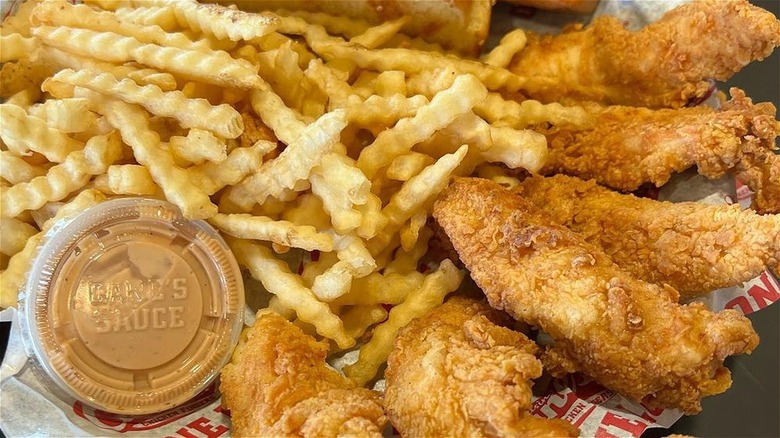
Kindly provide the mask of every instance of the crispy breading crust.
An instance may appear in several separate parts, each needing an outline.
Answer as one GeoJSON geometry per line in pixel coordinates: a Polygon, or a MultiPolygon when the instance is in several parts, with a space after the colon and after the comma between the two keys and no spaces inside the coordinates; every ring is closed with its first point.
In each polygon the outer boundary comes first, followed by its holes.
{"type": "Polygon", "coordinates": [[[740,89],[731,88],[732,99],[724,104],[720,110],[704,107],[657,110],[615,106],[603,108],[590,107],[596,121],[592,130],[579,131],[552,128],[547,134],[549,149],[549,158],[542,174],[564,173],[586,179],[595,179],[600,183],[619,190],[634,191],[647,181],[661,187],[674,174],[696,165],[699,173],[709,178],[720,178],[729,172],[744,181],[756,194],[754,208],[761,212],[780,212],[780,158],[772,152],[776,148],[775,139],[780,132],[780,123],[775,119],[776,109],[771,103],[754,104],[740,89]]]}
{"type": "Polygon", "coordinates": [[[325,437],[348,436],[380,437],[386,421],[378,393],[364,388],[357,388],[356,384],[325,364],[328,349],[327,344],[316,341],[287,320],[273,313],[260,314],[254,325],[242,334],[244,338],[235,351],[231,362],[222,369],[220,389],[223,395],[223,404],[232,412],[233,436],[292,437],[325,437]]]}
{"type": "Polygon", "coordinates": [[[506,311],[517,319],[540,327],[555,340],[542,357],[546,369],[557,376],[580,371],[619,393],[652,406],[678,408],[689,414],[700,412],[700,398],[725,391],[731,385],[730,372],[722,363],[727,356],[753,351],[759,340],[749,320],[737,311],[727,309],[715,315],[700,303],[677,305],[678,293],[672,288],[653,285],[637,280],[618,268],[599,248],[584,241],[579,235],[544,216],[528,201],[488,180],[460,178],[444,191],[434,206],[434,217],[445,230],[476,283],[482,288],[492,307],[506,311]]]}
{"type": "Polygon", "coordinates": [[[669,11],[658,21],[637,32],[628,31],[617,17],[599,16],[586,28],[576,27],[558,36],[545,36],[530,34],[526,47],[513,60],[508,69],[519,75],[555,78],[561,85],[530,96],[547,102],[572,99],[633,106],[660,107],[680,107],[707,94],[711,86],[707,79],[727,80],[751,61],[765,59],[780,43],[780,21],[771,13],[751,4],[746,0],[701,0],[691,2],[669,11]]]}
{"type": "Polygon", "coordinates": [[[532,203],[548,217],[580,234],[585,240],[599,246],[617,264],[642,280],[658,284],[668,284],[678,290],[684,299],[705,294],[715,289],[734,286],[754,278],[767,268],[776,268],[780,262],[780,215],[759,215],[750,210],[743,210],[737,205],[710,205],[693,202],[675,203],[658,201],[618,193],[598,185],[592,180],[588,181],[562,175],[550,177],[534,177],[524,180],[517,188],[517,193],[532,203]]]}
{"type": "Polygon", "coordinates": [[[446,303],[424,316],[413,321],[400,331],[389,359],[386,374],[387,386],[384,405],[391,422],[401,435],[406,437],[425,436],[544,436],[551,437],[578,436],[578,429],[563,420],[549,420],[532,416],[527,412],[531,405],[531,379],[540,377],[542,370],[541,364],[534,355],[539,348],[525,336],[502,326],[510,323],[511,317],[490,308],[485,302],[454,296],[446,303]]]}

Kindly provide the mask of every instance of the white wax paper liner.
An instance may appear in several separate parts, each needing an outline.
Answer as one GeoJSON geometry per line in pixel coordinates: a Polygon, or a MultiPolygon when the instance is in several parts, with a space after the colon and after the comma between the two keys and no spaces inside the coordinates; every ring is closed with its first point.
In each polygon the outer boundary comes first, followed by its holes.
{"type": "MultiPolygon", "coordinates": [[[[78,402],[67,402],[52,393],[39,373],[31,366],[24,348],[15,308],[0,312],[0,321],[13,321],[7,350],[0,371],[0,428],[9,436],[158,436],[191,438],[229,436],[230,428],[229,414],[221,409],[215,384],[184,405],[159,414],[130,418],[97,410],[78,402]]],[[[581,436],[608,437],[639,437],[646,428],[659,427],[668,428],[682,416],[680,411],[668,409],[650,409],[629,400],[580,375],[573,375],[564,379],[553,381],[545,395],[534,399],[532,413],[544,417],[565,419],[581,429],[581,436]]],[[[780,281],[768,270],[744,285],[715,291],[702,300],[714,311],[732,308],[747,314],[764,308],[780,299],[780,281]]],[[[723,193],[724,181],[712,182],[700,177],[683,176],[675,178],[662,189],[660,198],[680,201],[694,193],[708,193],[707,201],[719,203],[735,200],[745,209],[750,205],[751,190],[737,182],[734,193],[723,193]]],[[[571,20],[586,22],[588,18],[504,6],[500,7],[501,15],[494,17],[492,42],[509,29],[520,27],[552,33],[571,20]]],[[[660,17],[664,12],[687,0],[602,0],[593,15],[608,14],[617,16],[631,28],[636,29],[660,17]]],[[[16,0],[0,0],[0,16],[5,17],[13,12],[20,2],[16,0]]],[[[353,354],[340,361],[339,368],[355,358],[353,354]]],[[[384,382],[380,381],[376,388],[381,389],[384,382]]]]}

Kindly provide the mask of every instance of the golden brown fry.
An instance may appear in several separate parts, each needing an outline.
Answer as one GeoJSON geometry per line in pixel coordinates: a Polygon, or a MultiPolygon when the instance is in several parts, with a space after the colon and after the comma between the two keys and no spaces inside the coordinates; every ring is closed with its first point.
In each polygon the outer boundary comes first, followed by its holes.
{"type": "Polygon", "coordinates": [[[262,282],[266,290],[278,297],[281,303],[286,307],[294,309],[299,319],[313,325],[321,336],[332,339],[342,348],[349,348],[355,344],[355,340],[349,337],[344,330],[343,323],[336,315],[332,313],[327,304],[317,300],[309,288],[304,285],[301,277],[290,272],[288,265],[274,256],[270,250],[264,246],[233,238],[227,238],[228,243],[235,254],[240,264],[247,267],[253,276],[262,282]]]}
{"type": "Polygon", "coordinates": [[[117,133],[113,132],[108,135],[94,137],[88,141],[83,150],[71,152],[62,163],[50,168],[45,176],[39,176],[28,182],[21,183],[0,192],[0,215],[7,217],[15,217],[25,211],[38,209],[48,202],[58,201],[84,186],[92,176],[104,173],[111,164],[122,156],[121,141],[117,133]]]}
{"type": "Polygon", "coordinates": [[[195,50],[188,50],[143,43],[136,39],[111,32],[97,32],[89,30],[66,27],[37,26],[33,33],[47,45],[83,56],[91,56],[103,61],[121,63],[132,60],[155,68],[173,73],[187,79],[205,82],[227,87],[248,88],[264,86],[262,79],[256,74],[256,70],[248,62],[233,59],[225,52],[218,51],[206,52],[195,50]]]}
{"type": "Polygon", "coordinates": [[[0,272],[0,308],[16,307],[18,293],[25,283],[26,276],[46,232],[60,220],[67,218],[101,202],[106,199],[103,194],[95,190],[86,190],[81,192],[69,202],[58,209],[53,218],[45,222],[41,227],[42,231],[28,239],[23,249],[11,258],[5,271],[0,272]]]}
{"type": "Polygon", "coordinates": [[[708,293],[715,289],[734,286],[755,278],[768,267],[780,265],[780,215],[760,216],[749,210],[742,211],[738,205],[709,205],[691,202],[681,203],[662,202],[617,193],[597,185],[594,181],[586,181],[561,175],[548,178],[537,177],[527,179],[518,186],[517,193],[532,203],[552,220],[577,232],[587,241],[601,247],[614,262],[640,279],[657,284],[667,284],[678,290],[684,299],[708,293]]]}
{"type": "Polygon", "coordinates": [[[47,126],[44,120],[31,116],[22,108],[13,104],[5,103],[0,105],[0,116],[3,120],[0,124],[0,137],[9,149],[13,151],[18,155],[29,155],[31,151],[42,153],[49,161],[60,163],[64,161],[69,154],[83,148],[84,144],[69,137],[63,133],[47,126]]]}
{"type": "Polygon", "coordinates": [[[548,102],[572,99],[633,106],[662,107],[680,107],[705,96],[712,86],[708,79],[726,80],[750,62],[767,57],[780,43],[780,21],[771,13],[751,4],[746,0],[701,0],[687,3],[665,14],[661,19],[637,32],[628,31],[616,16],[600,16],[584,29],[575,29],[557,36],[546,36],[530,34],[527,45],[513,60],[508,69],[519,75],[555,78],[558,85],[538,90],[529,90],[529,97],[548,102]]]}
{"type": "Polygon", "coordinates": [[[12,152],[0,150],[0,177],[13,185],[29,181],[36,177],[46,174],[46,168],[39,166],[35,166],[30,164],[20,157],[12,152]]]}
{"type": "Polygon", "coordinates": [[[490,308],[487,303],[455,296],[444,304],[399,330],[385,375],[387,380],[384,403],[389,419],[401,436],[414,437],[432,436],[493,437],[579,437],[577,428],[561,419],[549,420],[532,416],[527,412],[531,407],[531,380],[542,376],[542,365],[535,356],[538,349],[535,343],[523,335],[506,328],[513,321],[504,314],[490,308]]]}
{"type": "Polygon", "coordinates": [[[167,199],[180,208],[185,217],[192,219],[203,219],[213,216],[217,211],[216,205],[212,204],[207,194],[190,183],[189,176],[186,171],[174,165],[172,154],[160,147],[160,139],[157,133],[149,129],[149,118],[145,111],[139,107],[119,101],[101,102],[101,111],[104,112],[109,121],[120,133],[123,139],[132,149],[135,157],[138,162],[146,167],[154,180],[163,190],[167,199]]]}
{"type": "Polygon", "coordinates": [[[575,233],[544,216],[529,202],[490,181],[462,178],[455,181],[439,198],[434,208],[434,216],[449,237],[463,262],[494,308],[506,311],[517,319],[541,328],[555,340],[543,357],[546,369],[556,377],[580,371],[620,394],[655,407],[673,407],[690,414],[701,411],[701,398],[723,392],[731,385],[730,371],[722,363],[728,356],[751,352],[758,345],[758,338],[748,319],[735,310],[728,309],[716,314],[699,303],[677,305],[678,292],[668,286],[662,287],[637,280],[618,268],[604,252],[575,233]]]}
{"type": "Polygon", "coordinates": [[[344,368],[344,371],[348,377],[355,379],[361,385],[365,384],[374,378],[381,364],[385,362],[392,349],[392,344],[399,329],[403,327],[413,319],[421,316],[442,303],[446,295],[456,290],[460,285],[463,275],[449,260],[444,260],[436,271],[426,276],[419,288],[409,292],[403,303],[392,308],[386,321],[376,327],[373,332],[371,340],[360,348],[358,361],[344,368]]]}
{"type": "Polygon", "coordinates": [[[359,387],[327,365],[325,361],[328,351],[327,344],[316,341],[278,314],[261,312],[253,326],[245,330],[229,364],[222,369],[220,386],[225,407],[231,410],[233,436],[262,437],[278,436],[293,437],[331,437],[360,436],[380,438],[386,421],[382,408],[379,393],[359,387]]]}

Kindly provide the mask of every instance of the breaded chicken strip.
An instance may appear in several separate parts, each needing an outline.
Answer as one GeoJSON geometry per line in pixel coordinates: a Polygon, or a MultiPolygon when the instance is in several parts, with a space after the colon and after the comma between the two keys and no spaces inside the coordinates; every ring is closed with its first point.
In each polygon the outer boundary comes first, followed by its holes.
{"type": "Polygon", "coordinates": [[[223,396],[223,403],[231,412],[234,436],[271,437],[344,437],[348,436],[379,437],[386,422],[379,394],[365,388],[357,388],[356,384],[326,365],[327,344],[318,342],[287,320],[273,313],[259,314],[254,326],[243,333],[244,338],[235,351],[231,363],[224,367],[221,374],[221,389],[223,396]]]}
{"type": "Polygon", "coordinates": [[[699,173],[709,178],[719,178],[728,173],[734,174],[755,192],[754,207],[759,212],[780,213],[780,158],[773,153],[776,138],[780,132],[780,123],[775,119],[776,109],[771,103],[753,104],[741,89],[731,88],[732,99],[724,103],[720,111],[705,107],[658,110],[615,106],[591,110],[596,121],[592,130],[576,131],[554,128],[547,133],[549,152],[548,162],[542,174],[564,173],[586,179],[596,179],[599,183],[619,190],[632,191],[647,182],[660,186],[667,182],[671,175],[696,165],[699,173]]]}
{"type": "Polygon", "coordinates": [[[599,16],[586,28],[577,27],[556,37],[529,34],[526,46],[511,62],[509,69],[518,75],[556,78],[561,86],[530,94],[532,98],[548,102],[570,99],[631,106],[662,107],[680,107],[707,94],[711,86],[707,79],[726,80],[752,61],[764,59],[780,44],[780,22],[772,13],[752,5],[746,0],[699,0],[688,3],[668,12],[658,21],[637,32],[628,31],[617,17],[599,16]]]}
{"type": "Polygon", "coordinates": [[[752,351],[758,345],[758,337],[747,318],[735,310],[713,313],[700,303],[678,305],[678,293],[670,287],[663,287],[637,280],[614,264],[601,249],[586,242],[579,235],[544,216],[528,201],[488,180],[461,178],[445,190],[434,206],[434,216],[446,232],[474,280],[485,293],[492,307],[506,311],[518,320],[540,327],[555,340],[541,358],[546,368],[554,377],[580,371],[620,394],[653,407],[678,408],[688,414],[700,412],[702,397],[724,392],[731,384],[730,372],[722,363],[728,356],[752,351]]]}
{"type": "Polygon", "coordinates": [[[600,186],[595,182],[562,175],[547,178],[533,177],[525,180],[515,189],[523,198],[531,202],[548,217],[578,233],[587,241],[601,247],[614,262],[640,279],[657,284],[668,284],[679,291],[683,298],[695,297],[719,288],[734,286],[754,278],[767,268],[776,268],[780,263],[780,215],[759,215],[749,210],[741,210],[738,205],[709,205],[693,202],[671,203],[621,194],[600,186]]]}
{"type": "Polygon", "coordinates": [[[578,429],[564,420],[550,420],[532,416],[527,412],[531,406],[531,380],[542,375],[542,365],[534,355],[539,348],[524,335],[501,326],[512,322],[508,316],[491,308],[484,302],[461,297],[455,297],[423,317],[416,319],[399,332],[385,375],[387,380],[384,405],[390,421],[403,437],[513,437],[578,437],[578,429]]]}

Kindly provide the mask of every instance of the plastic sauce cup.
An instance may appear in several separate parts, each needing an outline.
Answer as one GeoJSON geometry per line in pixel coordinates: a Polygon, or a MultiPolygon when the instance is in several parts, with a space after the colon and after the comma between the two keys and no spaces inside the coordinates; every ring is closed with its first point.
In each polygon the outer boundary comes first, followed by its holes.
{"type": "Polygon", "coordinates": [[[228,361],[243,324],[244,293],[240,270],[232,254],[217,232],[207,222],[186,220],[175,205],[162,201],[140,198],[119,198],[94,206],[49,232],[32,267],[26,288],[20,299],[28,351],[61,395],[109,412],[128,415],[157,413],[182,404],[207,387],[218,375],[222,366],[228,361]]]}

